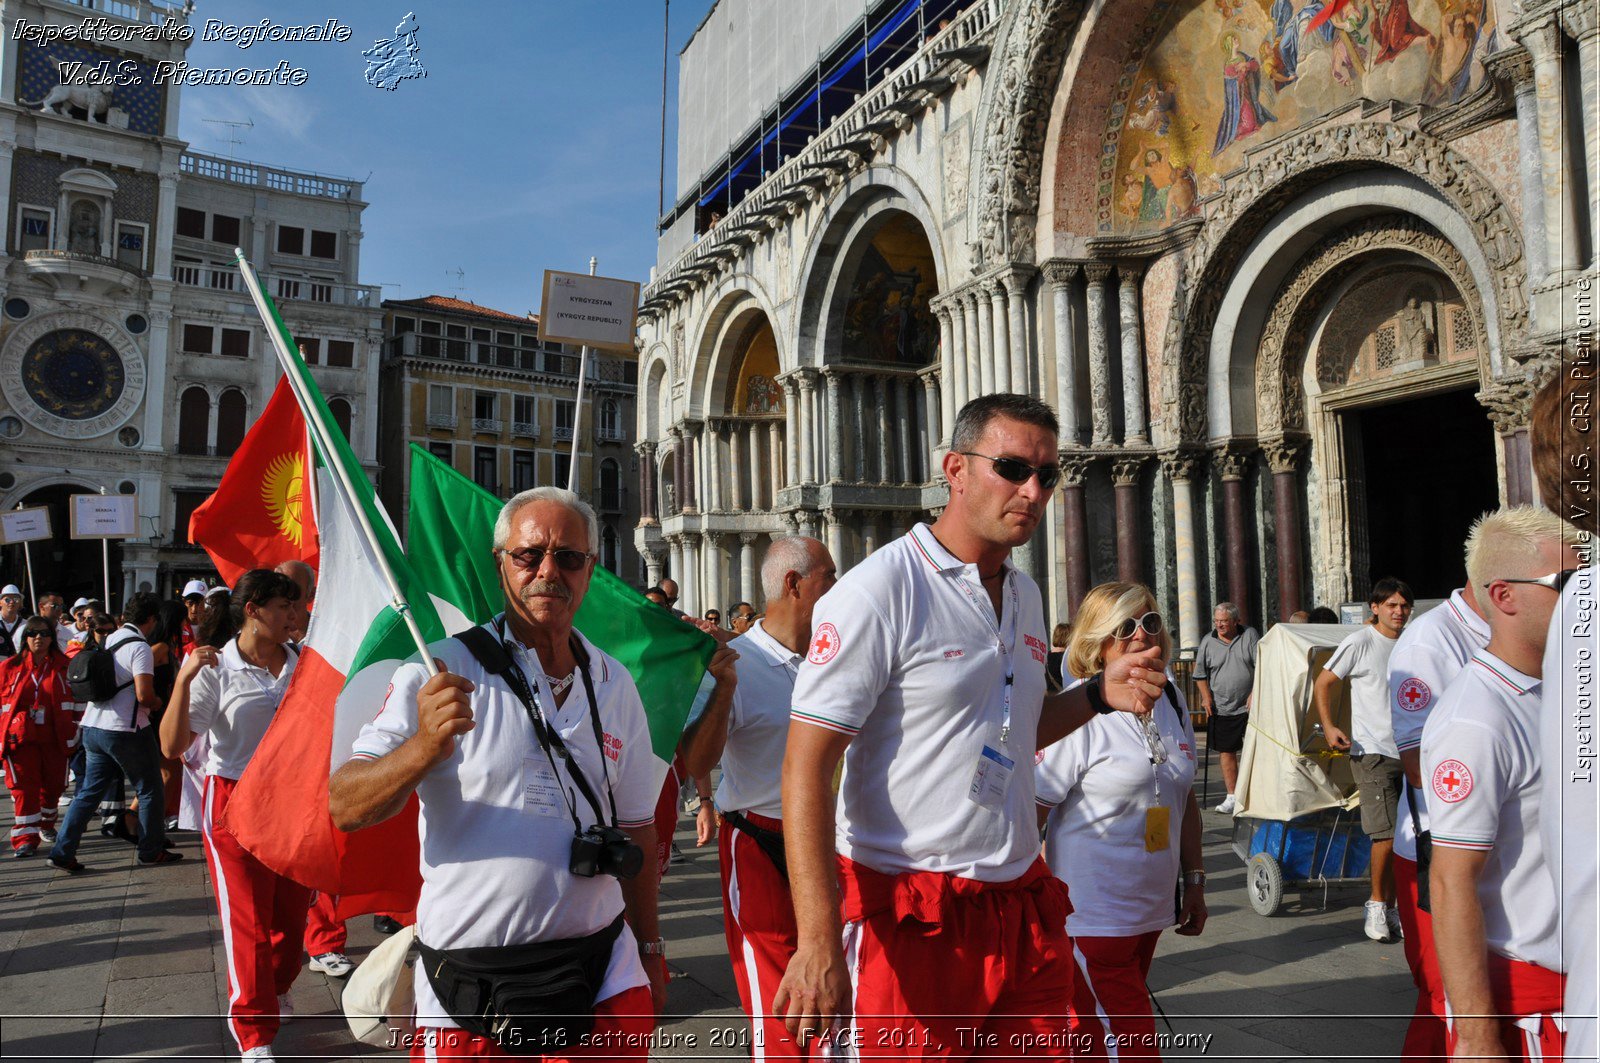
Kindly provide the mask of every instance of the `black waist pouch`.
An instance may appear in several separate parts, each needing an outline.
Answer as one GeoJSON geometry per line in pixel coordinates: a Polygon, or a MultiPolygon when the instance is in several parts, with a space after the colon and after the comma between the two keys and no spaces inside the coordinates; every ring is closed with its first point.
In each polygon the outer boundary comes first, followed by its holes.
{"type": "Polygon", "coordinates": [[[770,859],[787,883],[788,875],[784,837],[782,833],[758,826],[738,812],[723,812],[722,816],[736,829],[750,836],[769,859],[770,859]]]}
{"type": "Polygon", "coordinates": [[[1408,783],[1406,790],[1408,804],[1416,837],[1417,893],[1417,906],[1420,911],[1431,913],[1429,882],[1429,870],[1431,862],[1431,831],[1420,830],[1420,818],[1417,811],[1414,795],[1408,783]]]}
{"type": "Polygon", "coordinates": [[[446,1011],[463,1029],[495,1041],[503,1050],[514,1055],[538,1056],[573,1049],[593,1030],[595,998],[601,987],[624,920],[622,915],[598,933],[579,938],[525,945],[435,950],[417,941],[429,982],[446,1011]]]}

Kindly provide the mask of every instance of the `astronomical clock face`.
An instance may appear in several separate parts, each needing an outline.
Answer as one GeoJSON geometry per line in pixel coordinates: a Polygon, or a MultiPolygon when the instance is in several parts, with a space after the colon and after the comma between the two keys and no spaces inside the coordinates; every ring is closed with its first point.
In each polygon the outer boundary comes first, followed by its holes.
{"type": "Polygon", "coordinates": [[[145,387],[145,366],[134,344],[115,327],[89,314],[70,313],[46,316],[19,327],[10,335],[0,356],[0,382],[10,408],[36,428],[64,438],[89,439],[114,431],[127,421],[142,400],[145,387]]]}

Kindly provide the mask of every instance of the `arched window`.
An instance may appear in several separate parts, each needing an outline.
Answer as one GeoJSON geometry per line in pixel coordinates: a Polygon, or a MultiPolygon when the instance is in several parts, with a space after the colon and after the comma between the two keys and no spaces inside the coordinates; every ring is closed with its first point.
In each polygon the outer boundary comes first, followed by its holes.
{"type": "Polygon", "coordinates": [[[184,391],[181,397],[179,409],[177,450],[179,454],[206,455],[208,445],[211,398],[203,387],[191,386],[184,391]]]}
{"type": "Polygon", "coordinates": [[[329,409],[336,423],[348,442],[351,436],[352,412],[350,403],[342,398],[333,398],[328,401],[329,409]]]}
{"type": "Polygon", "coordinates": [[[601,538],[601,564],[609,571],[620,576],[620,552],[618,536],[615,530],[609,523],[603,527],[601,538]]]}
{"type": "Polygon", "coordinates": [[[236,389],[230,389],[224,392],[218,401],[217,420],[217,455],[226,457],[233,456],[245,436],[246,401],[242,392],[236,389]]]}
{"type": "Polygon", "coordinates": [[[622,510],[622,493],[620,467],[614,459],[607,458],[601,461],[599,482],[600,492],[600,507],[602,511],[613,512],[622,510]]]}
{"type": "Polygon", "coordinates": [[[623,438],[620,407],[619,403],[613,399],[606,399],[601,403],[599,423],[600,439],[605,440],[619,440],[623,438]]]}

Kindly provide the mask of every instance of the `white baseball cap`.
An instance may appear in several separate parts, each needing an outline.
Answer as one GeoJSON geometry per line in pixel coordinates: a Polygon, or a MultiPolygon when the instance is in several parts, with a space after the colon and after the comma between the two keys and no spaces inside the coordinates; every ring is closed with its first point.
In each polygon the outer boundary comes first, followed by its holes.
{"type": "Polygon", "coordinates": [[[83,608],[91,604],[90,600],[86,598],[80,597],[73,604],[69,612],[74,615],[83,608]]]}
{"type": "Polygon", "coordinates": [[[204,581],[198,579],[194,579],[187,582],[184,587],[181,597],[186,598],[193,596],[199,596],[204,597],[207,593],[208,589],[204,581]]]}
{"type": "Polygon", "coordinates": [[[206,593],[207,599],[216,595],[229,593],[229,587],[220,584],[209,589],[206,593]]]}
{"type": "Polygon", "coordinates": [[[18,586],[13,584],[8,584],[0,589],[0,598],[9,597],[13,597],[22,598],[22,593],[18,586]]]}

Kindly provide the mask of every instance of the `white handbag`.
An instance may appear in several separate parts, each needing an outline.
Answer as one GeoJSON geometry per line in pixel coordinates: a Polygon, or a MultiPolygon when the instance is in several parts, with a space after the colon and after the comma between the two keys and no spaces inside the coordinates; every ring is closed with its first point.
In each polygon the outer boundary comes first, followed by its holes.
{"type": "Polygon", "coordinates": [[[374,1046],[405,1049],[400,1038],[414,1030],[414,977],[406,961],[416,937],[415,926],[407,926],[389,937],[366,957],[351,974],[344,989],[341,1002],[347,1023],[356,1039],[374,1046]]]}

